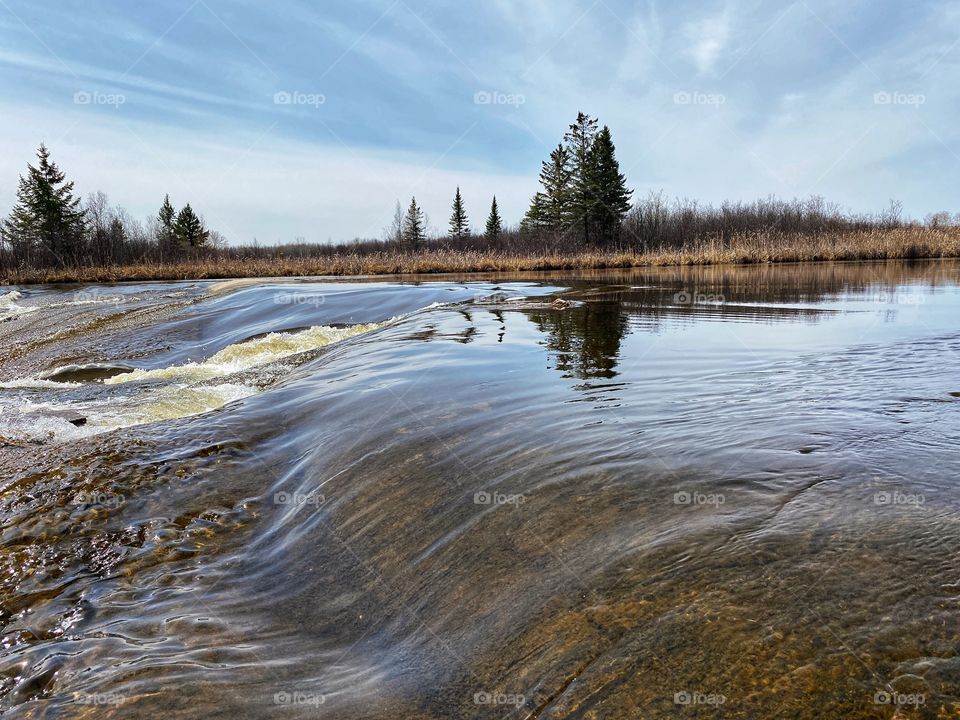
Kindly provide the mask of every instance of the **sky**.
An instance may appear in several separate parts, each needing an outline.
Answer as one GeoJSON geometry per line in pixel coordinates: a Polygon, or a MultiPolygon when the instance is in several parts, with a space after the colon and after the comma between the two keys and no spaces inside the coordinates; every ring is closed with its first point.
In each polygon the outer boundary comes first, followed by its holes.
{"type": "Polygon", "coordinates": [[[163,0],[0,0],[0,214],[13,207],[18,178],[42,141],[82,195],[101,190],[140,220],[155,215],[167,192],[176,207],[188,202],[231,243],[323,242],[382,236],[398,200],[406,207],[414,194],[435,228],[445,229],[455,188],[461,187],[473,227],[482,228],[494,193],[507,223],[518,223],[537,187],[538,168],[580,110],[610,126],[621,166],[637,198],[653,191],[713,203],[777,195],[789,198],[819,194],[855,212],[879,212],[896,198],[911,217],[960,208],[960,3],[929,0],[760,1],[494,0],[454,3],[437,0],[163,0]]]}

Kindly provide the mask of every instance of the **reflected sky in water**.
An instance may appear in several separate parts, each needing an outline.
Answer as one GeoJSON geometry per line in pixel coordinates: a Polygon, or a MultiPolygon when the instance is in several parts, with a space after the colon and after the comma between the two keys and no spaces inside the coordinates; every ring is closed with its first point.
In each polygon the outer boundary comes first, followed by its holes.
{"type": "Polygon", "coordinates": [[[586,273],[251,285],[213,296],[208,284],[150,286],[112,305],[69,305],[77,288],[34,288],[16,302],[44,307],[0,326],[10,350],[0,361],[0,471],[0,706],[18,715],[85,716],[76,698],[112,698],[96,716],[125,717],[547,718],[728,717],[879,718],[945,716],[955,712],[960,691],[956,620],[960,607],[960,503],[956,490],[960,436],[960,263],[928,262],[601,271],[586,273]],[[115,411],[176,388],[176,372],[111,385],[97,380],[108,367],[162,368],[242,346],[269,331],[377,322],[370,331],[207,381],[247,388],[244,398],[211,411],[87,436],[66,434],[21,441],[11,433],[10,414],[27,403],[36,422],[66,411],[115,411]],[[78,360],[100,364],[71,384],[27,383],[43,371],[78,360]]]}

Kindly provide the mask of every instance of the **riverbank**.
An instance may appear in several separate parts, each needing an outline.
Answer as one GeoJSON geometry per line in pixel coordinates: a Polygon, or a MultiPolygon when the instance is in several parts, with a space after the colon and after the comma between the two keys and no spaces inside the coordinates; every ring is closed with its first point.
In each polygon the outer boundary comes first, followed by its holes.
{"type": "Polygon", "coordinates": [[[667,266],[938,258],[960,257],[960,229],[911,228],[832,235],[791,235],[760,233],[737,237],[727,242],[709,241],[679,249],[615,252],[599,250],[537,253],[488,250],[431,249],[426,251],[394,250],[371,252],[344,252],[322,257],[262,257],[244,258],[221,256],[170,263],[150,263],[93,267],[12,270],[6,273],[2,282],[13,284],[221,279],[260,277],[386,275],[485,272],[509,272],[667,266]]]}

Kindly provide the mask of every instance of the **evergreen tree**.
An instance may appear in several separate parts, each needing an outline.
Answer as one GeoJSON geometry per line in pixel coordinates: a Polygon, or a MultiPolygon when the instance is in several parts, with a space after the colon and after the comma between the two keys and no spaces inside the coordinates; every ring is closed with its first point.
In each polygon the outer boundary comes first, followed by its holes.
{"type": "Polygon", "coordinates": [[[127,232],[121,219],[115,216],[111,220],[108,231],[110,254],[110,260],[114,262],[120,257],[127,242],[127,232]]]}
{"type": "Polygon", "coordinates": [[[202,222],[192,209],[189,203],[178,213],[175,224],[175,235],[181,246],[193,248],[198,248],[204,245],[209,236],[209,231],[204,227],[202,222]]]}
{"type": "Polygon", "coordinates": [[[596,177],[593,147],[597,131],[597,120],[581,112],[564,137],[572,165],[571,208],[574,222],[580,225],[583,243],[590,243],[590,226],[594,206],[597,201],[596,177]]]}
{"type": "Polygon", "coordinates": [[[496,197],[494,196],[492,202],[490,213],[487,220],[485,230],[485,236],[487,240],[492,241],[498,240],[502,232],[502,223],[498,208],[496,197]]]}
{"type": "Polygon", "coordinates": [[[537,192],[532,199],[530,207],[521,222],[520,227],[521,231],[530,232],[536,232],[544,230],[547,226],[546,199],[543,193],[537,192]]]}
{"type": "Polygon", "coordinates": [[[162,252],[172,251],[176,247],[177,239],[176,231],[175,227],[176,223],[176,212],[170,201],[168,193],[166,195],[157,217],[158,225],[158,235],[157,240],[162,252]]]}
{"type": "Polygon", "coordinates": [[[415,197],[413,197],[404,219],[403,238],[404,243],[412,248],[417,247],[425,238],[425,218],[423,212],[416,203],[415,197]]]}
{"type": "Polygon", "coordinates": [[[43,252],[58,265],[79,261],[83,248],[86,228],[85,213],[80,207],[80,198],[73,196],[73,182],[66,181],[65,175],[50,158],[48,149],[42,143],[37,152],[38,166],[28,165],[27,176],[21,176],[17,193],[17,202],[5,224],[5,233],[12,244],[27,251],[36,250],[43,252]]]}
{"type": "Polygon", "coordinates": [[[459,187],[457,187],[452,209],[452,213],[449,224],[449,230],[451,237],[459,240],[469,233],[469,223],[460,191],[459,187]]]}
{"type": "Polygon", "coordinates": [[[570,153],[561,145],[551,152],[549,161],[543,161],[540,176],[540,181],[543,188],[543,209],[544,213],[543,222],[548,229],[558,232],[565,230],[571,222],[571,201],[573,172],[570,160],[570,153]]]}
{"type": "Polygon", "coordinates": [[[592,153],[594,160],[595,183],[597,195],[593,210],[592,223],[596,230],[597,240],[603,243],[615,241],[619,238],[619,231],[623,220],[630,207],[630,198],[633,191],[627,189],[625,177],[621,174],[609,128],[605,125],[595,138],[592,153]]]}

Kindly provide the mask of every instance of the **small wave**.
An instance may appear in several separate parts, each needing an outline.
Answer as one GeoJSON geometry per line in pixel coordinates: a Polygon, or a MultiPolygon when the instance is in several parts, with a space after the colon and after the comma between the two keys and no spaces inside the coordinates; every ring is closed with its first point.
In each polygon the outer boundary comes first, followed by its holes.
{"type": "Polygon", "coordinates": [[[182,379],[192,381],[200,381],[222,377],[282,359],[289,356],[317,349],[380,328],[381,324],[374,323],[345,327],[317,326],[297,332],[278,332],[227,346],[203,362],[196,362],[156,369],[142,369],[104,379],[104,383],[110,385],[152,379],[182,379]]]}
{"type": "Polygon", "coordinates": [[[138,380],[172,380],[170,384],[148,388],[135,398],[109,395],[92,402],[43,403],[19,402],[19,406],[0,407],[0,436],[31,441],[69,440],[137,425],[176,419],[214,411],[229,403],[254,395],[261,390],[255,383],[225,382],[217,384],[211,380],[245,371],[295,355],[317,349],[380,328],[382,323],[346,327],[316,326],[304,330],[272,333],[228,346],[203,362],[149,370],[101,364],[63,366],[37,377],[12,380],[0,383],[0,389],[59,389],[91,387],[83,382],[100,381],[106,387],[138,380]]]}
{"type": "Polygon", "coordinates": [[[259,392],[256,388],[241,384],[226,384],[191,386],[171,386],[152,394],[134,405],[125,399],[119,402],[115,399],[92,404],[76,403],[23,402],[16,406],[0,407],[0,438],[31,442],[68,441],[118,429],[160,421],[173,420],[216,410],[231,402],[251,396],[259,392]]]}
{"type": "Polygon", "coordinates": [[[60,385],[67,384],[74,386],[78,383],[105,379],[126,373],[132,372],[134,368],[122,365],[112,365],[94,363],[79,365],[75,364],[58,367],[52,370],[41,373],[38,378],[41,381],[52,381],[60,385]]]}
{"type": "Polygon", "coordinates": [[[40,308],[35,307],[28,307],[16,304],[16,301],[21,299],[24,296],[18,291],[14,290],[0,295],[0,318],[5,319],[10,319],[17,316],[34,312],[40,308]]]}
{"type": "Polygon", "coordinates": [[[123,302],[122,296],[101,296],[97,297],[94,297],[69,301],[55,306],[80,306],[102,304],[111,304],[118,305],[123,302]]]}
{"type": "Polygon", "coordinates": [[[73,388],[80,387],[82,384],[75,382],[63,382],[45,378],[28,378],[30,377],[0,382],[0,389],[48,389],[73,388]]]}
{"type": "Polygon", "coordinates": [[[99,409],[88,416],[88,426],[95,432],[99,432],[148,423],[181,418],[213,411],[218,409],[231,402],[248,397],[258,392],[256,388],[242,384],[224,383],[226,384],[186,387],[180,386],[172,388],[152,398],[143,404],[117,413],[105,412],[99,409]]]}

